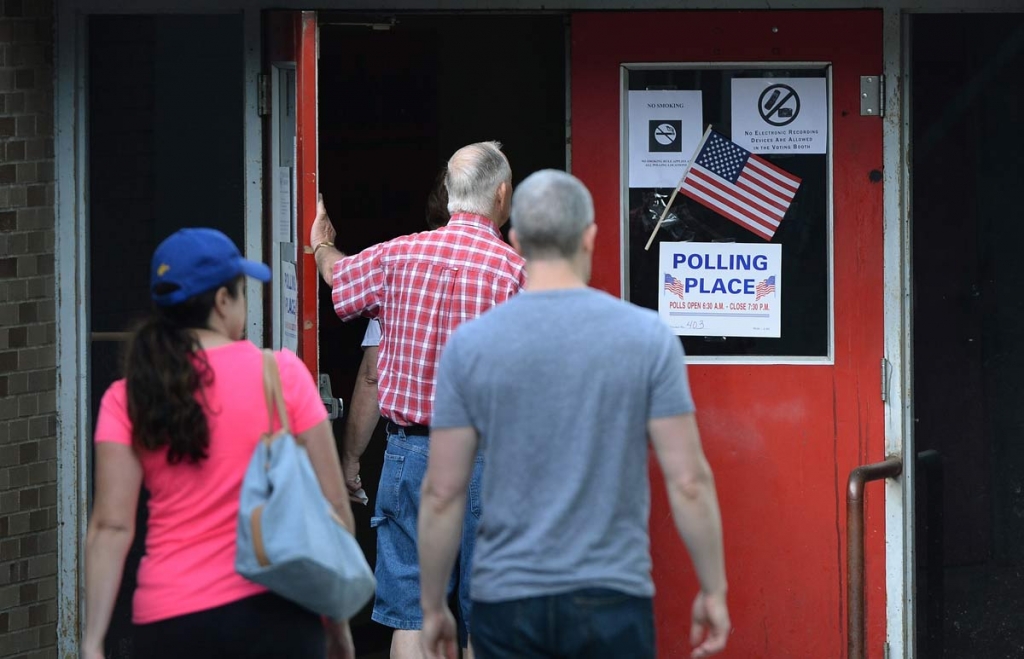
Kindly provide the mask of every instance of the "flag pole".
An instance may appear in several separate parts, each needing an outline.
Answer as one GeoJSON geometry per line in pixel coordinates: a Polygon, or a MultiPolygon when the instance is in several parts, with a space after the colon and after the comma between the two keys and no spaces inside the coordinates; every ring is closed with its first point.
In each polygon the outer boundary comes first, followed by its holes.
{"type": "Polygon", "coordinates": [[[678,193],[680,188],[688,173],[693,163],[707,139],[711,130],[711,124],[709,124],[701,140],[698,144],[690,160],[687,165],[679,182],[673,191],[664,209],[645,246],[644,250],[648,251],[659,229],[678,193]]]}

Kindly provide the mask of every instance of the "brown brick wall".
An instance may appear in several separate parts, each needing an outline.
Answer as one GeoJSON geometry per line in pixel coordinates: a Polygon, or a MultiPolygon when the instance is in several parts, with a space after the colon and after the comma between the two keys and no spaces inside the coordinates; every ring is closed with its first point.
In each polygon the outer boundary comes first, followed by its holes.
{"type": "Polygon", "coordinates": [[[56,405],[54,264],[53,1],[2,0],[0,15],[0,657],[56,657],[57,583],[56,405]]]}

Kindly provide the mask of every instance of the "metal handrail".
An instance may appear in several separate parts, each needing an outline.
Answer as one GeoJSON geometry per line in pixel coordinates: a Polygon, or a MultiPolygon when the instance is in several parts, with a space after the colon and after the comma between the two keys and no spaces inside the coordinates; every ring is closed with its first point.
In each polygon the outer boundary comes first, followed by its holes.
{"type": "Polygon", "coordinates": [[[902,473],[903,463],[900,458],[893,457],[881,462],[860,466],[851,471],[848,482],[847,501],[847,582],[848,614],[847,635],[848,659],[864,659],[867,633],[865,616],[866,600],[864,577],[864,492],[866,484],[873,481],[896,477],[902,473]]]}

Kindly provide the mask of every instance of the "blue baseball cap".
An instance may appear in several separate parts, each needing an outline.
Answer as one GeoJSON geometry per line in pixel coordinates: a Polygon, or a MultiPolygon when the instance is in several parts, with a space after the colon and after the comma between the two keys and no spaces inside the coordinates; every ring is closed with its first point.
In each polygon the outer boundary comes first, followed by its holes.
{"type": "Polygon", "coordinates": [[[158,306],[171,306],[181,303],[194,296],[217,288],[244,274],[264,282],[271,281],[271,269],[265,264],[244,259],[233,241],[220,231],[208,228],[186,228],[178,231],[163,241],[154,252],[151,265],[151,297],[158,306]],[[166,283],[178,287],[158,295],[157,287],[166,283]]]}

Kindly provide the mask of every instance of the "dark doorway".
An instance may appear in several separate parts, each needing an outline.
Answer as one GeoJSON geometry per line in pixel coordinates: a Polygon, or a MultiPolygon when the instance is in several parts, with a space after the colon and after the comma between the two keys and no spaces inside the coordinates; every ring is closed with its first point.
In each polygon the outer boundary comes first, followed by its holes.
{"type": "MultiPolygon", "coordinates": [[[[566,22],[561,15],[432,15],[363,16],[325,12],[320,14],[319,100],[319,186],[338,232],[337,244],[345,253],[355,253],[377,242],[425,229],[425,202],[439,171],[456,148],[482,140],[500,140],[511,164],[515,183],[539,168],[566,168],[566,22]]],[[[348,401],[362,355],[360,345],[367,321],[342,323],[334,316],[327,287],[321,287],[320,370],[331,375],[333,391],[348,401]]],[[[355,506],[359,539],[372,565],[375,559],[376,539],[369,526],[384,447],[383,428],[379,429],[360,465],[371,500],[368,507],[355,506]]],[[[352,623],[359,656],[387,656],[391,631],[369,621],[369,606],[352,623]]],[[[339,440],[342,423],[335,426],[339,440]]]]}
{"type": "Polygon", "coordinates": [[[1019,121],[1024,104],[1024,15],[916,15],[912,24],[914,343],[915,442],[918,451],[935,450],[940,468],[920,468],[916,522],[918,529],[917,594],[918,656],[933,658],[984,657],[994,659],[1024,657],[1024,460],[1024,380],[1020,375],[1024,362],[1024,260],[1020,254],[1024,233],[1017,196],[1024,170],[1024,124],[1019,121]]]}
{"type": "MultiPolygon", "coordinates": [[[[120,376],[125,334],[149,309],[148,283],[151,256],[158,243],[176,230],[190,225],[219,228],[241,246],[244,232],[242,24],[239,16],[167,15],[111,16],[92,16],[88,22],[89,281],[90,367],[89,372],[92,409],[90,428],[94,428],[100,400],[107,387],[120,376]]],[[[106,656],[121,659],[138,657],[133,648],[132,599],[146,535],[145,491],[140,501],[135,540],[129,555],[106,641],[106,656]]]]}

